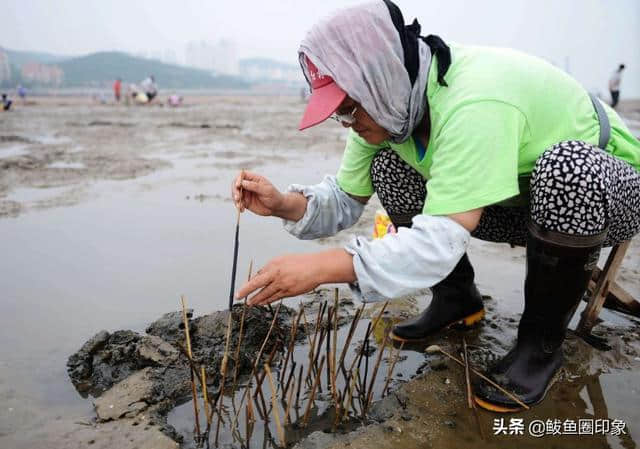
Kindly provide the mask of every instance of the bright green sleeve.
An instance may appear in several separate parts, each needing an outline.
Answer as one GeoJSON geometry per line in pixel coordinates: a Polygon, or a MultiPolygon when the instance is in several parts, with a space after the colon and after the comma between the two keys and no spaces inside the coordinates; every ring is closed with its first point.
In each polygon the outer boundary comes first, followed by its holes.
{"type": "Polygon", "coordinates": [[[368,143],[352,130],[350,130],[340,168],[337,175],[338,184],[342,190],[350,194],[358,196],[371,196],[374,192],[370,172],[371,163],[375,155],[380,149],[385,147],[385,145],[373,145],[368,143]]]}
{"type": "Polygon", "coordinates": [[[527,132],[526,118],[519,110],[509,104],[496,101],[481,101],[462,106],[451,113],[441,131],[430,144],[428,151],[433,151],[427,184],[427,197],[423,213],[434,215],[442,215],[463,212],[490,205],[515,196],[519,193],[518,180],[518,165],[519,149],[524,143],[527,132]]]}

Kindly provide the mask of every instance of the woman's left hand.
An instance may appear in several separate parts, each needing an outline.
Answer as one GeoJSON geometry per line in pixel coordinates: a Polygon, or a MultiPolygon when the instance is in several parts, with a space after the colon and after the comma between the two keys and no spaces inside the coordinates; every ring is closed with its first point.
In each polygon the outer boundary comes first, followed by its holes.
{"type": "Polygon", "coordinates": [[[247,304],[252,306],[268,304],[282,298],[294,296],[310,291],[321,283],[320,274],[320,268],[321,264],[318,258],[319,254],[291,254],[277,257],[268,262],[258,273],[237,291],[236,298],[242,298],[261,288],[261,290],[248,300],[247,304]]]}

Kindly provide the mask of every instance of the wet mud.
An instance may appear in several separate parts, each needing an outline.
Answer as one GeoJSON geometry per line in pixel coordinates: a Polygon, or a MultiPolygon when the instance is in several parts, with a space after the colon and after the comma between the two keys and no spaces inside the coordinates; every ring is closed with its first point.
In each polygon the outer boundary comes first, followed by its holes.
{"type": "MultiPolygon", "coordinates": [[[[103,330],[87,341],[77,352],[70,356],[67,365],[68,374],[79,394],[93,396],[97,422],[134,418],[143,413],[152,417],[161,430],[171,437],[180,439],[173,429],[166,424],[166,413],[177,405],[187,401],[191,395],[190,370],[187,356],[182,312],[169,312],[149,325],[144,335],[127,329],[110,333],[103,330]]],[[[215,386],[220,382],[220,366],[224,352],[228,310],[189,319],[193,362],[206,368],[208,385],[215,386]]],[[[272,314],[268,308],[247,308],[245,320],[246,330],[237,360],[231,360],[228,370],[234,371],[237,363],[239,376],[250,373],[254,360],[253,355],[257,354],[269,330],[272,314]]],[[[290,329],[292,310],[284,306],[280,311],[270,338],[265,348],[267,355],[275,345],[281,345],[290,329]]],[[[243,305],[238,304],[233,309],[232,341],[237,341],[243,305]]],[[[299,337],[304,339],[304,331],[299,337]]]]}

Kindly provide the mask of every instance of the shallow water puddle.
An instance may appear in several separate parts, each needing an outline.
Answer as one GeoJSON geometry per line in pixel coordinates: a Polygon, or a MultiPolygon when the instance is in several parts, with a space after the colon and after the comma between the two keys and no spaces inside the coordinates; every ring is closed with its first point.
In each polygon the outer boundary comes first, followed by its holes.
{"type": "Polygon", "coordinates": [[[0,148],[0,159],[20,156],[24,155],[29,154],[29,152],[26,145],[15,145],[10,147],[0,148]]]}

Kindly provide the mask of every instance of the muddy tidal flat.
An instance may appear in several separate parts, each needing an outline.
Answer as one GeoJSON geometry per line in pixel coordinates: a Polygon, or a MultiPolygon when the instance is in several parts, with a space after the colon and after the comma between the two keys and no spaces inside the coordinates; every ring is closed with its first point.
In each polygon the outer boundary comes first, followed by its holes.
{"type": "MultiPolygon", "coordinates": [[[[297,97],[203,96],[187,98],[183,108],[106,106],[81,97],[42,97],[0,115],[0,448],[148,448],[193,447],[189,389],[173,392],[171,406],[150,424],[148,409],[127,409],[127,415],[110,417],[103,395],[113,384],[97,389],[72,383],[66,362],[93,338],[105,344],[132,344],[159,365],[177,360],[179,350],[170,337],[147,332],[151,323],[180,308],[180,295],[184,295],[197,321],[227,307],[236,213],[228,195],[232,178],[242,168],[265,174],[282,190],[290,183],[312,184],[338,169],[346,134],[343,128],[329,122],[301,134],[296,127],[304,106],[297,97]]],[[[423,352],[427,344],[437,344],[457,354],[463,334],[469,344],[471,361],[479,370],[508,351],[514,339],[523,305],[524,249],[472,240],[469,254],[487,310],[487,319],[470,332],[450,331],[419,347],[404,347],[388,395],[375,396],[375,417],[331,433],[317,419],[317,426],[301,432],[290,429],[290,444],[302,448],[494,447],[631,448],[640,443],[640,320],[605,310],[594,332],[607,338],[612,350],[599,352],[571,334],[564,345],[566,365],[543,404],[523,414],[501,416],[479,411],[482,440],[472,413],[466,407],[463,370],[441,357],[423,352]],[[625,422],[624,432],[532,436],[528,429],[530,422],[565,422],[584,420],[625,422]],[[524,433],[508,433],[512,418],[524,420],[524,433]],[[507,434],[495,430],[502,417],[507,434]]],[[[244,279],[251,259],[257,268],[282,252],[307,252],[341,244],[354,233],[370,235],[377,202],[374,198],[359,223],[347,233],[317,242],[300,242],[283,231],[280,220],[242,215],[238,279],[244,279]]],[[[618,275],[618,283],[636,298],[640,298],[640,239],[633,240],[618,275]]],[[[418,313],[430,300],[429,292],[391,302],[381,321],[386,325],[418,313]]],[[[626,102],[620,109],[629,126],[640,136],[640,102],[626,102]]],[[[138,376],[135,380],[155,379],[157,372],[135,364],[111,378],[138,376]]],[[[284,301],[294,311],[301,301],[313,306],[314,294],[284,301]]],[[[351,313],[360,306],[343,287],[339,292],[351,313]]],[[[242,447],[232,437],[223,435],[224,447],[242,447]]],[[[366,307],[368,320],[381,305],[366,307]]],[[[79,371],[88,361],[80,356],[76,360],[79,371]]],[[[581,305],[570,327],[576,325],[581,305]]]]}

